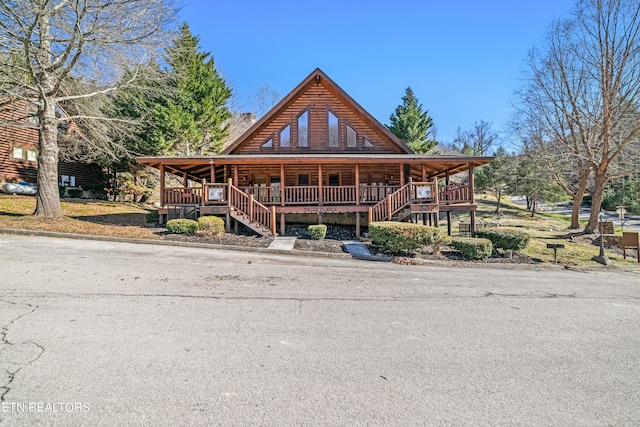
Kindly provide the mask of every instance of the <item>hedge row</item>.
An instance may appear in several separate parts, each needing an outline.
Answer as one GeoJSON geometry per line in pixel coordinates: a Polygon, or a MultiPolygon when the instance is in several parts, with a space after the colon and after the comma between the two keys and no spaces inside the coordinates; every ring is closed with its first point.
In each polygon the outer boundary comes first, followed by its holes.
{"type": "Polygon", "coordinates": [[[380,246],[393,253],[409,253],[425,246],[430,246],[437,250],[439,246],[450,241],[450,238],[438,228],[418,224],[394,222],[373,222],[368,225],[369,235],[373,244],[380,246]]]}
{"type": "Polygon", "coordinates": [[[510,230],[486,229],[476,232],[476,237],[485,238],[491,241],[494,248],[509,250],[522,250],[527,246],[530,240],[530,236],[526,233],[520,231],[510,230]]]}
{"type": "Polygon", "coordinates": [[[327,226],[324,224],[319,224],[315,225],[309,225],[307,230],[309,235],[310,239],[317,240],[325,239],[327,231],[327,226]]]}
{"type": "Polygon", "coordinates": [[[483,238],[475,238],[457,237],[452,239],[451,246],[462,253],[465,258],[470,259],[478,260],[487,258],[491,256],[493,251],[493,246],[490,240],[483,238]]]}

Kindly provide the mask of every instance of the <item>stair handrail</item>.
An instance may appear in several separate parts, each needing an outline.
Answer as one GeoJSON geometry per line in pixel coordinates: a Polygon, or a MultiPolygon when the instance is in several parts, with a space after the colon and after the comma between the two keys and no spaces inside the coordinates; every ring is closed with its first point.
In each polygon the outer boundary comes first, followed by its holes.
{"type": "Polygon", "coordinates": [[[250,222],[258,224],[268,230],[275,235],[276,218],[275,207],[270,208],[255,200],[253,194],[248,194],[233,185],[230,179],[228,185],[229,195],[228,200],[229,206],[247,217],[250,222]]]}
{"type": "Polygon", "coordinates": [[[383,220],[383,219],[392,220],[393,215],[406,207],[411,201],[411,188],[412,184],[411,181],[406,184],[394,192],[387,195],[387,197],[369,209],[369,222],[373,222],[383,220]]]}

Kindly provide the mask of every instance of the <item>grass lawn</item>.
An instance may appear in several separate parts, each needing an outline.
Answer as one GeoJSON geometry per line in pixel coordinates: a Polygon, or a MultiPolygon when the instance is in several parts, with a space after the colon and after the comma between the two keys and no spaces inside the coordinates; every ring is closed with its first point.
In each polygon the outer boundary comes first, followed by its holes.
{"type": "Polygon", "coordinates": [[[31,215],[35,209],[35,197],[27,196],[15,196],[0,194],[0,228],[36,230],[132,238],[159,239],[154,233],[154,229],[146,227],[145,216],[148,211],[134,204],[91,200],[84,200],[62,201],[63,218],[58,219],[35,217],[31,215]]]}
{"type": "MultiPolygon", "coordinates": [[[[506,198],[502,198],[500,212],[496,214],[497,199],[492,195],[484,194],[476,197],[476,202],[478,206],[477,217],[479,221],[498,224],[499,228],[510,228],[526,232],[532,237],[528,247],[521,251],[532,258],[545,263],[553,263],[553,250],[546,247],[548,243],[564,244],[565,248],[558,250],[558,263],[568,266],[589,266],[600,265],[590,259],[594,256],[599,255],[599,247],[583,242],[578,236],[573,243],[567,238],[570,233],[575,233],[581,230],[569,230],[570,218],[559,214],[543,213],[538,213],[532,218],[530,212],[506,198]]],[[[637,262],[623,259],[623,255],[605,249],[605,255],[617,265],[639,266],[637,262]]],[[[469,215],[461,214],[454,217],[453,225],[454,235],[458,229],[458,222],[469,222],[469,215]]]]}

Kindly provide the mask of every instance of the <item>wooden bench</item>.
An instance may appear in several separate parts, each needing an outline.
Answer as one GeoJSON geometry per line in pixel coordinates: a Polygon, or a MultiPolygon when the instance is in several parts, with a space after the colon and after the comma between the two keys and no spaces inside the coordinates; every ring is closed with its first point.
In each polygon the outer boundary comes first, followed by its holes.
{"type": "Polygon", "coordinates": [[[636,232],[623,232],[622,244],[623,252],[623,258],[626,259],[626,248],[635,248],[637,252],[637,259],[640,263],[640,233],[636,232]]]}

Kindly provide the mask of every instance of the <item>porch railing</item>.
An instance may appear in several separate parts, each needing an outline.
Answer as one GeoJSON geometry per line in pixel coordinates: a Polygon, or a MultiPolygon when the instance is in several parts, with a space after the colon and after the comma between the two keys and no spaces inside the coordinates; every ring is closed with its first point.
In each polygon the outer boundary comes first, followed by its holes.
{"type": "Polygon", "coordinates": [[[295,205],[312,204],[317,204],[319,201],[319,187],[315,186],[294,186],[290,187],[285,187],[284,192],[285,204],[295,205]]]}
{"type": "Polygon", "coordinates": [[[356,186],[329,186],[327,187],[323,187],[322,191],[323,197],[322,196],[323,203],[328,204],[356,204],[356,186]]]}
{"type": "MultiPolygon", "coordinates": [[[[316,186],[295,186],[291,187],[267,186],[262,187],[235,187],[246,195],[253,195],[254,200],[264,205],[280,205],[284,196],[284,205],[303,205],[318,204],[320,200],[320,189],[316,186]]],[[[163,189],[163,205],[227,205],[229,198],[229,188],[227,183],[209,183],[201,187],[172,187],[163,189]]],[[[322,188],[322,203],[326,205],[335,204],[355,204],[358,196],[360,204],[378,204],[382,201],[386,201],[389,195],[396,193],[402,187],[395,185],[360,185],[358,189],[356,186],[327,186],[322,188]]],[[[427,201],[446,204],[463,203],[471,203],[471,191],[469,185],[463,184],[457,184],[441,185],[436,188],[435,182],[413,182],[410,191],[412,200],[427,201]]],[[[395,203],[399,194],[391,199],[395,203]]],[[[376,210],[384,209],[378,206],[376,210]]]]}
{"type": "Polygon", "coordinates": [[[450,185],[439,186],[438,193],[438,199],[440,203],[470,203],[472,199],[471,198],[471,193],[470,186],[465,184],[448,184],[450,185]]]}
{"type": "Polygon", "coordinates": [[[186,188],[178,187],[172,188],[164,188],[164,196],[163,200],[165,205],[198,205],[202,204],[203,196],[203,191],[202,187],[190,187],[186,188]]]}

